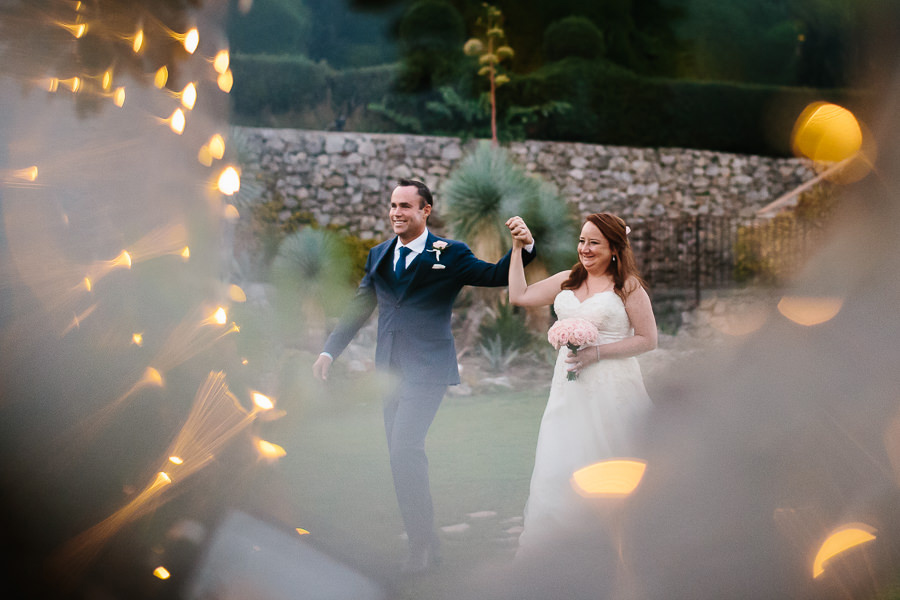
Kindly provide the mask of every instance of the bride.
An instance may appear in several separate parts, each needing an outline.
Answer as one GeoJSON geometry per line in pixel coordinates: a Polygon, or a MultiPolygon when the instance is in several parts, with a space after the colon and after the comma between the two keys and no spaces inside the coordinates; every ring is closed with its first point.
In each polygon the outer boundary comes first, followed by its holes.
{"type": "MultiPolygon", "coordinates": [[[[552,305],[559,319],[576,318],[590,321],[599,330],[599,343],[573,353],[563,344],[557,357],[547,405],[541,421],[529,494],[524,515],[524,529],[519,539],[518,558],[564,537],[582,534],[593,527],[597,518],[596,508],[575,492],[570,483],[573,473],[579,469],[603,460],[634,456],[636,428],[651,405],[635,356],[657,347],[657,328],[649,297],[638,274],[624,221],[615,215],[600,213],[587,216],[578,241],[578,263],[572,268],[530,285],[526,283],[520,252],[513,252],[509,276],[509,300],[516,305],[530,307],[552,305]]],[[[524,220],[513,216],[506,224],[512,234],[514,247],[522,247],[524,220]]]]}

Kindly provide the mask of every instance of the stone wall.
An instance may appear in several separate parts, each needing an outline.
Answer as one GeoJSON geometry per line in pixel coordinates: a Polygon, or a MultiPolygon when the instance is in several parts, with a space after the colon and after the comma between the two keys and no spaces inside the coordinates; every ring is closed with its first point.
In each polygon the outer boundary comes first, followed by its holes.
{"type": "MultiPolygon", "coordinates": [[[[684,149],[633,148],[572,143],[526,141],[509,144],[509,151],[525,170],[555,184],[579,213],[612,212],[625,218],[706,214],[750,217],[762,207],[815,175],[807,161],[684,149]]],[[[236,128],[235,134],[240,137],[246,169],[261,173],[267,186],[261,201],[276,199],[284,205],[278,217],[285,220],[298,210],[312,214],[320,225],[337,225],[364,239],[388,237],[387,213],[389,193],[399,177],[421,177],[435,192],[437,221],[441,210],[440,187],[456,164],[478,141],[462,142],[459,138],[255,128],[236,128]]]]}

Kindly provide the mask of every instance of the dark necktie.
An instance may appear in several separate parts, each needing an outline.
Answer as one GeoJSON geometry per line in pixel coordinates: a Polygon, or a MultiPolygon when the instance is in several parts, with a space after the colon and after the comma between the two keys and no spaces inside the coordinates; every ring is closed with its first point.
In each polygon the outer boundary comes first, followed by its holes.
{"type": "Polygon", "coordinates": [[[410,248],[404,246],[399,247],[399,257],[396,263],[394,271],[395,271],[395,275],[398,280],[401,279],[406,268],[406,261],[407,255],[411,252],[410,248]]]}

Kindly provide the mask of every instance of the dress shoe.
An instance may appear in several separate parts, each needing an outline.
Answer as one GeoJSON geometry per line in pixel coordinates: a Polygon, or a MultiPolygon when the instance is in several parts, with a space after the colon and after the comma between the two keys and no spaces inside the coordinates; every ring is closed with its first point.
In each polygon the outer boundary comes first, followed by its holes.
{"type": "Polygon", "coordinates": [[[401,566],[400,571],[402,575],[410,575],[422,573],[436,566],[440,563],[440,558],[434,546],[420,546],[422,547],[411,548],[409,555],[406,560],[401,566]]]}

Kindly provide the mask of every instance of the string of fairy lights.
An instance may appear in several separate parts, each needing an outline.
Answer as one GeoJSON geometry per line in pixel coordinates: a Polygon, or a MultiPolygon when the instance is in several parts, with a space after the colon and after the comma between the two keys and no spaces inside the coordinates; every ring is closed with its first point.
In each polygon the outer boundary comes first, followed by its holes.
{"type": "MultiPolygon", "coordinates": [[[[200,383],[189,415],[161,460],[152,481],[125,506],[58,549],[53,562],[63,580],[75,580],[122,527],[166,502],[166,492],[210,464],[223,447],[265,412],[268,420],[283,415],[274,409],[274,401],[260,392],[250,391],[248,411],[229,388],[223,371],[213,371],[200,383]]],[[[184,52],[175,58],[189,61],[206,81],[214,81],[219,94],[230,94],[234,82],[227,46],[206,57],[198,54],[203,33],[197,25],[177,32],[142,7],[139,17],[129,13],[130,25],[116,4],[62,0],[52,3],[53,17],[35,7],[23,7],[25,22],[16,25],[42,31],[37,35],[54,36],[53,29],[70,34],[74,50],[91,38],[115,44],[118,51],[140,58],[152,51],[152,44],[179,44],[184,52]]],[[[226,306],[204,302],[166,334],[136,330],[127,334],[131,344],[141,348],[149,335],[163,340],[135,381],[127,382],[122,393],[60,436],[61,451],[56,456],[71,456],[74,448],[89,443],[114,422],[112,416],[140,391],[149,388],[165,388],[168,373],[191,358],[210,349],[226,337],[238,333],[241,327],[229,320],[226,306]]],[[[174,255],[185,261],[191,260],[188,231],[181,223],[154,228],[113,257],[86,265],[70,260],[58,260],[52,269],[18,269],[32,274],[26,282],[32,289],[47,288],[38,295],[49,300],[44,307],[56,313],[71,312],[71,317],[58,333],[60,338],[72,334],[97,312],[98,302],[83,301],[95,294],[99,283],[113,271],[129,270],[139,263],[174,255]]],[[[111,103],[117,110],[127,107],[129,93],[128,76],[117,74],[116,59],[101,72],[49,73],[26,84],[51,95],[111,103]]],[[[173,64],[162,64],[144,73],[139,85],[176,104],[168,114],[147,115],[148,119],[182,137],[204,88],[196,78],[171,90],[173,64]]],[[[196,160],[211,173],[204,188],[226,199],[238,193],[241,185],[240,168],[226,161],[226,134],[222,131],[212,131],[196,152],[196,160]]],[[[0,184],[10,188],[40,187],[47,166],[39,163],[0,171],[0,184]]],[[[281,446],[254,436],[252,442],[263,461],[274,461],[286,454],[281,446]]],[[[224,200],[220,217],[230,221],[238,217],[237,208],[224,200]]],[[[231,284],[227,293],[232,302],[247,300],[241,287],[231,284]]],[[[153,575],[164,579],[170,576],[169,567],[159,564],[153,575]]],[[[80,61],[74,60],[60,68],[69,69],[80,61]]]]}

